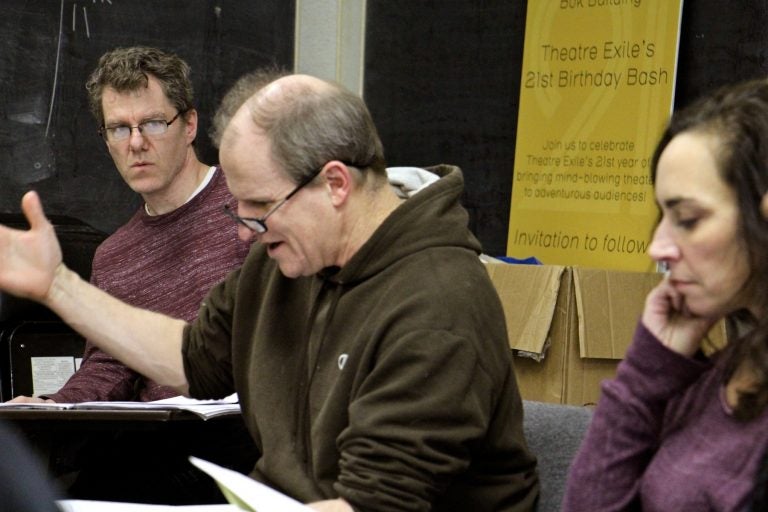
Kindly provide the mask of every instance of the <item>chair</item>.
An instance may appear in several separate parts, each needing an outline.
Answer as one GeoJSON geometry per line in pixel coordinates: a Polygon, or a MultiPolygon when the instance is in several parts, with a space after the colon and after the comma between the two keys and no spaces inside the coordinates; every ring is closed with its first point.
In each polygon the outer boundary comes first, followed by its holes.
{"type": "Polygon", "coordinates": [[[537,456],[539,472],[541,494],[537,508],[538,512],[559,512],[571,462],[575,455],[592,417],[592,410],[586,407],[537,402],[524,400],[524,431],[530,449],[537,456]]]}

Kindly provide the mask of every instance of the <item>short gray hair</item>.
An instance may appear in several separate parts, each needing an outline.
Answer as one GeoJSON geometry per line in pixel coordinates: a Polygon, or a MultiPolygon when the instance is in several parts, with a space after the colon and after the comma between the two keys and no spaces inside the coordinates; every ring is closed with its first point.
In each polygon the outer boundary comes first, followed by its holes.
{"type": "Polygon", "coordinates": [[[362,170],[371,169],[374,175],[385,176],[385,164],[382,144],[368,109],[361,98],[338,84],[328,83],[328,87],[320,89],[304,83],[296,83],[276,101],[264,102],[256,101],[250,104],[252,119],[257,126],[264,130],[272,144],[272,157],[294,181],[299,182],[331,160],[338,160],[362,170]]]}
{"type": "Polygon", "coordinates": [[[252,122],[264,132],[271,143],[272,158],[296,184],[330,161],[339,160],[362,171],[370,169],[372,173],[361,172],[363,181],[368,174],[386,179],[385,163],[382,144],[369,111],[361,98],[338,84],[326,82],[327,88],[301,82],[292,83],[275,98],[266,101],[262,94],[264,87],[287,74],[271,69],[251,72],[238,80],[225,96],[214,118],[214,127],[211,135],[217,146],[221,143],[222,134],[236,112],[242,107],[249,109],[252,122]]]}

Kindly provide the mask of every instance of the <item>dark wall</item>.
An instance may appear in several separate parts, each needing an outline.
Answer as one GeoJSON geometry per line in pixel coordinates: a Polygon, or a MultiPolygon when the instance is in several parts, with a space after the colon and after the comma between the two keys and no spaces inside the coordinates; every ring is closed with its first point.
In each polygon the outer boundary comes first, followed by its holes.
{"type": "Polygon", "coordinates": [[[103,231],[111,232],[129,216],[138,204],[138,198],[122,181],[97,133],[97,126],[88,109],[84,83],[102,53],[117,46],[149,45],[176,52],[191,65],[200,122],[197,142],[201,159],[207,163],[217,163],[217,153],[207,134],[212,115],[223,93],[243,73],[261,65],[274,64],[290,68],[293,64],[294,2],[281,0],[261,1],[194,0],[98,0],[90,1],[58,0],[3,0],[0,9],[0,197],[0,213],[18,213],[20,196],[32,187],[41,193],[47,213],[79,219],[103,231]]]}
{"type": "MultiPolygon", "coordinates": [[[[506,251],[526,8],[525,0],[438,0],[414,2],[410,0],[368,0],[364,95],[381,133],[389,165],[426,165],[443,162],[459,165],[464,170],[466,185],[464,203],[470,213],[470,226],[490,255],[503,255],[506,251]]],[[[680,106],[708,90],[728,82],[765,75],[768,70],[768,29],[768,4],[764,2],[723,2],[719,0],[686,0],[684,4],[676,92],[676,105],[680,106]]]]}
{"type": "Polygon", "coordinates": [[[442,0],[414,2],[410,0],[368,0],[364,95],[381,135],[389,165],[426,165],[448,163],[460,166],[464,173],[466,188],[463,202],[471,214],[470,226],[488,253],[498,255],[505,252],[511,190],[526,4],[518,1],[500,0],[442,0]]]}
{"type": "Polygon", "coordinates": [[[758,1],[723,2],[718,0],[685,0],[683,11],[675,104],[676,108],[681,107],[698,97],[720,86],[742,80],[766,76],[768,72],[768,2],[758,1]]]}

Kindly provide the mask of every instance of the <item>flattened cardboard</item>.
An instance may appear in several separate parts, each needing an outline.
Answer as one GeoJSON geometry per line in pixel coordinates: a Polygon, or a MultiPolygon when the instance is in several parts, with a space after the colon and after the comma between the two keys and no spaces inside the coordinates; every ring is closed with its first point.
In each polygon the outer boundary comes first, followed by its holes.
{"type": "Polygon", "coordinates": [[[661,278],[661,274],[655,273],[609,271],[587,268],[575,268],[573,273],[577,312],[579,319],[578,326],[580,358],[614,359],[618,360],[623,358],[633,335],[648,293],[657,285],[661,278]]]}
{"type": "Polygon", "coordinates": [[[508,329],[510,346],[524,357],[530,357],[539,361],[544,358],[548,342],[548,334],[552,323],[560,287],[561,278],[566,268],[561,266],[525,265],[511,265],[503,263],[485,265],[504,305],[505,317],[508,329]]]}
{"type": "MultiPolygon", "coordinates": [[[[660,273],[625,272],[596,269],[543,265],[518,265],[502,263],[488,263],[486,267],[502,301],[509,335],[509,344],[515,355],[515,368],[520,390],[524,399],[575,405],[594,405],[599,398],[601,381],[614,377],[617,364],[624,357],[643,309],[646,296],[662,277],[660,273]]],[[[721,346],[726,341],[725,324],[721,321],[709,334],[714,345],[721,346]]]]}

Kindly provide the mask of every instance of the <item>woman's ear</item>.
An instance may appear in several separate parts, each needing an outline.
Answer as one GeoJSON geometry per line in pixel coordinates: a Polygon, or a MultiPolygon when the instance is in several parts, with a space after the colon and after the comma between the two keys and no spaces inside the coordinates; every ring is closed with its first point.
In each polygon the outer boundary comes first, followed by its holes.
{"type": "Polygon", "coordinates": [[[768,220],[768,192],[763,195],[761,202],[761,213],[764,219],[768,220]]]}

